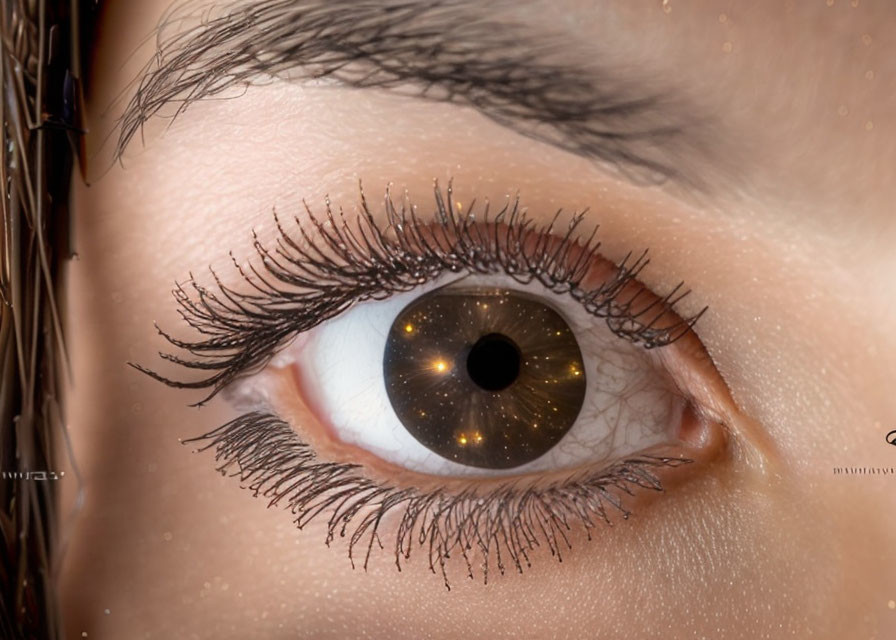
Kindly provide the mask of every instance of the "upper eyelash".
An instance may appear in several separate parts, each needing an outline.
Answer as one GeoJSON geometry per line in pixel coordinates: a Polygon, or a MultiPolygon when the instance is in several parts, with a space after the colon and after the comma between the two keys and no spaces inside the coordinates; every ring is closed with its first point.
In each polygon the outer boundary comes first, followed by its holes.
{"type": "Polygon", "coordinates": [[[366,570],[374,543],[384,548],[378,530],[387,514],[399,515],[394,553],[398,570],[416,547],[427,549],[432,572],[438,567],[446,587],[450,588],[445,562],[457,551],[465,560],[468,577],[474,578],[470,552],[481,554],[483,579],[487,584],[491,558],[502,575],[506,569],[505,561],[521,572],[530,565],[529,552],[546,543],[553,557],[562,558],[563,548],[572,549],[567,534],[575,526],[583,527],[590,541],[592,529],[600,522],[611,524],[609,512],[614,510],[627,520],[630,514],[620,500],[621,494],[634,495],[635,488],[663,492],[661,481],[651,469],[677,467],[692,463],[693,459],[643,455],[627,458],[597,472],[581,472],[564,481],[539,488],[509,482],[480,494],[471,488],[459,491],[403,489],[378,483],[362,475],[357,464],[322,461],[286,422],[275,415],[254,411],[238,417],[208,433],[182,442],[203,442],[198,452],[214,447],[220,473],[238,476],[256,496],[268,497],[268,508],[285,500],[299,529],[323,513],[327,513],[327,545],[337,537],[348,537],[348,554],[354,568],[354,547],[366,548],[363,566],[366,570]],[[346,533],[354,522],[353,533],[346,533]]]}
{"type": "Polygon", "coordinates": [[[481,213],[475,211],[475,202],[463,211],[452,208],[452,183],[443,191],[435,181],[433,226],[422,221],[405,195],[397,208],[388,187],[384,198],[385,224],[377,222],[360,187],[360,213],[353,228],[340,207],[336,213],[327,198],[325,220],[320,220],[305,203],[307,221],[296,218],[298,237],[288,234],[274,211],[278,234],[274,252],[263,246],[253,231],[253,245],[260,258],[264,274],[252,265],[243,270],[231,253],[232,262],[251,290],[242,292],[224,284],[212,269],[217,293],[199,284],[191,275],[187,283],[195,294],[195,300],[179,282],[173,292],[184,320],[204,337],[193,340],[181,340],[155,326],[166,341],[192,355],[193,359],[162,352],[159,357],[187,368],[211,373],[197,381],[174,380],[133,362],[135,368],[168,385],[179,388],[212,388],[209,394],[195,405],[202,405],[239,376],[260,370],[288,340],[338,315],[356,302],[382,298],[420,286],[445,272],[494,273],[501,270],[521,283],[536,279],[555,293],[569,295],[594,316],[604,319],[612,333],[648,349],[668,345],[687,333],[707,309],[665,326],[656,326],[688,293],[681,282],[666,295],[636,310],[632,307],[641,291],[624,298],[623,291],[648,263],[646,250],[633,260],[631,252],[616,266],[615,276],[589,291],[580,287],[601,244],[596,239],[597,225],[583,242],[575,235],[586,211],[573,215],[563,236],[553,235],[561,210],[547,224],[536,226],[516,197],[492,215],[487,201],[481,213]],[[523,239],[537,239],[528,247],[523,239]]]}

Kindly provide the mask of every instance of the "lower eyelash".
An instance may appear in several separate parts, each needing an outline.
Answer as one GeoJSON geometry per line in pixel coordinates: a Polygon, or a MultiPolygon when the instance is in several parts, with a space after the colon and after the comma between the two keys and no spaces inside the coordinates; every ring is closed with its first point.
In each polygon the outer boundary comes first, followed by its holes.
{"type": "Polygon", "coordinates": [[[238,477],[255,496],[267,497],[269,507],[284,503],[296,517],[295,522],[300,529],[318,517],[327,517],[327,546],[337,537],[348,537],[348,553],[353,569],[355,548],[363,549],[365,570],[375,544],[384,550],[380,528],[387,515],[398,517],[394,555],[399,570],[415,548],[427,550],[430,570],[441,572],[446,588],[451,589],[445,563],[456,552],[465,559],[468,577],[475,578],[472,554],[479,553],[483,580],[487,583],[491,565],[503,575],[508,565],[520,572],[531,566],[529,553],[545,544],[559,561],[564,548],[572,549],[567,533],[579,525],[591,540],[591,531],[600,523],[610,524],[610,513],[615,512],[626,518],[631,514],[621,503],[621,494],[633,495],[636,489],[663,492],[663,485],[652,469],[690,464],[690,459],[641,455],[628,458],[600,471],[584,473],[544,487],[525,487],[511,481],[481,494],[470,487],[460,491],[403,489],[376,482],[361,474],[361,465],[322,461],[286,422],[271,413],[249,412],[205,434],[182,442],[203,444],[198,451],[215,448],[220,473],[238,477]]]}

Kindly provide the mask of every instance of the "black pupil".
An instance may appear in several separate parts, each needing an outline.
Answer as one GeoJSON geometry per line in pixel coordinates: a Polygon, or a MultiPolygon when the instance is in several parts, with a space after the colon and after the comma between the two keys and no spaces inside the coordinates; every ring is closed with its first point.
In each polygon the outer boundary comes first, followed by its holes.
{"type": "Polygon", "coordinates": [[[510,338],[498,333],[492,333],[481,337],[471,349],[468,355],[466,364],[468,373],[473,382],[483,389],[490,391],[499,391],[508,387],[518,378],[520,371],[521,354],[519,348],[510,338]]]}

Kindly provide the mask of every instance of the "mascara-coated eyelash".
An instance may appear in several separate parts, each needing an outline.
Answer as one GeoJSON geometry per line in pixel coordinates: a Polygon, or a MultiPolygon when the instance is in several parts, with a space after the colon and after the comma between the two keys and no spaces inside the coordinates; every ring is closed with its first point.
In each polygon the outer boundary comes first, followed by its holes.
{"type": "Polygon", "coordinates": [[[261,260],[261,270],[252,265],[246,270],[232,259],[249,289],[243,292],[224,284],[213,270],[217,293],[189,279],[195,297],[180,283],[173,292],[185,321],[203,336],[195,340],[181,340],[156,327],[168,342],[195,357],[191,358],[160,352],[161,358],[206,375],[198,381],[174,380],[135,363],[131,366],[172,387],[212,389],[201,405],[238,377],[261,370],[278,350],[294,338],[362,301],[380,299],[426,284],[445,272],[503,273],[523,284],[536,280],[555,293],[568,295],[594,316],[603,319],[614,335],[649,349],[668,345],[686,334],[706,309],[686,318],[678,318],[673,307],[690,292],[681,283],[664,296],[642,305],[643,287],[631,294],[629,286],[648,263],[646,250],[633,260],[631,252],[616,266],[614,275],[590,290],[582,286],[600,247],[595,228],[583,240],[577,236],[585,211],[573,215],[562,237],[554,234],[561,210],[546,225],[536,225],[516,198],[509,199],[499,211],[491,213],[488,201],[478,212],[475,202],[465,209],[454,208],[451,182],[444,191],[435,183],[432,221],[422,220],[406,195],[397,204],[387,188],[384,200],[384,222],[378,222],[360,189],[360,212],[352,226],[341,208],[335,211],[328,200],[322,220],[305,204],[307,220],[295,219],[297,232],[287,232],[274,212],[279,235],[272,251],[254,237],[254,247],[261,260]]]}
{"type": "Polygon", "coordinates": [[[464,560],[468,578],[475,578],[472,554],[479,554],[483,579],[487,584],[491,561],[502,575],[508,566],[520,572],[531,566],[529,554],[543,545],[560,561],[564,550],[572,548],[568,535],[575,527],[581,527],[590,541],[592,529],[601,523],[610,524],[612,511],[627,519],[630,513],[621,502],[621,494],[634,495],[634,490],[664,491],[655,469],[672,468],[691,463],[691,459],[643,455],[629,457],[603,470],[578,472],[560,481],[542,487],[509,481],[486,491],[477,490],[474,482],[459,490],[400,488],[372,481],[362,473],[360,464],[320,461],[312,448],[284,421],[269,413],[249,412],[202,436],[184,441],[201,443],[200,451],[215,447],[219,472],[235,476],[256,496],[267,498],[269,507],[279,505],[291,510],[300,529],[323,513],[327,519],[326,545],[338,537],[348,538],[348,554],[354,568],[356,547],[362,551],[365,570],[375,544],[383,550],[381,529],[387,517],[395,513],[399,523],[388,526],[397,531],[393,552],[398,570],[416,547],[428,555],[429,570],[440,573],[447,589],[451,589],[445,562],[458,553],[464,560]]]}

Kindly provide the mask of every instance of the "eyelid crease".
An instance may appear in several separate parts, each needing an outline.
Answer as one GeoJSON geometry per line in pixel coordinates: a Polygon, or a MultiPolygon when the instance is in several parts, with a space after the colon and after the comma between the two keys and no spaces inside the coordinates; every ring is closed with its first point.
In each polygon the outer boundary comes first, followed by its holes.
{"type": "Polygon", "coordinates": [[[630,286],[648,262],[646,250],[633,260],[631,252],[617,264],[615,274],[591,290],[583,286],[593,260],[598,257],[597,226],[581,241],[576,233],[584,218],[584,211],[573,215],[562,234],[554,234],[561,210],[547,224],[536,226],[517,197],[492,214],[487,201],[480,213],[472,202],[465,210],[453,207],[451,181],[444,192],[434,180],[435,209],[431,225],[422,221],[405,195],[397,207],[388,187],[384,197],[385,225],[377,223],[360,185],[360,213],[353,228],[340,207],[336,213],[327,198],[325,219],[317,218],[305,203],[309,223],[296,219],[298,236],[289,235],[274,212],[279,233],[274,250],[263,247],[256,235],[254,245],[264,273],[251,263],[246,270],[233,257],[233,264],[250,291],[238,291],[222,282],[216,272],[211,271],[217,291],[212,291],[189,278],[194,297],[179,282],[173,292],[182,319],[201,335],[195,340],[179,339],[155,325],[159,333],[173,346],[188,353],[189,357],[161,352],[160,358],[206,375],[198,381],[173,380],[139,364],[128,364],[159,381],[176,388],[210,388],[209,394],[194,405],[201,406],[237,377],[260,371],[287,342],[361,301],[379,299],[417,287],[446,272],[496,273],[500,270],[521,283],[537,280],[555,293],[569,295],[619,337],[649,349],[665,346],[687,334],[706,309],[683,319],[674,314],[675,305],[690,292],[681,283],[664,296],[643,304],[643,287],[629,295],[630,286]]]}
{"type": "Polygon", "coordinates": [[[572,546],[568,534],[576,524],[582,527],[590,541],[593,529],[601,523],[611,525],[614,517],[628,518],[631,513],[622,503],[622,495],[634,496],[637,489],[663,493],[664,488],[655,470],[680,467],[695,462],[687,457],[634,455],[599,471],[579,471],[568,478],[543,487],[528,486],[517,481],[505,482],[484,493],[471,483],[459,491],[404,489],[380,483],[363,475],[360,464],[321,461],[291,426],[272,413],[253,412],[244,414],[203,435],[182,442],[200,443],[199,452],[214,448],[219,472],[238,477],[254,494],[268,499],[268,507],[281,505],[292,512],[300,529],[319,517],[326,517],[326,545],[338,537],[348,537],[348,557],[355,568],[354,548],[362,549],[365,571],[375,543],[383,549],[379,532],[388,514],[399,516],[394,554],[399,571],[414,548],[427,549],[430,570],[440,572],[447,588],[451,590],[445,563],[452,554],[464,557],[468,578],[474,578],[471,554],[481,553],[483,580],[488,583],[491,558],[502,575],[507,562],[519,572],[531,566],[529,554],[544,543],[558,560],[572,546]]]}

